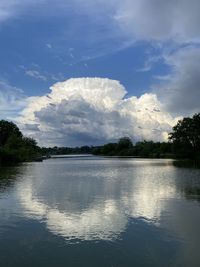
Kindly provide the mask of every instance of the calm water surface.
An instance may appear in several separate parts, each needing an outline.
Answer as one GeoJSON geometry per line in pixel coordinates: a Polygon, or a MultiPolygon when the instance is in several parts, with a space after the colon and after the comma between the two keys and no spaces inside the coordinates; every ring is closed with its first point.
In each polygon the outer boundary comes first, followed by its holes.
{"type": "Polygon", "coordinates": [[[50,159],[43,162],[29,163],[20,166],[0,169],[0,266],[24,266],[28,267],[37,266],[87,266],[114,266],[149,266],[158,267],[182,266],[187,267],[200,266],[200,169],[176,168],[171,160],[127,159],[115,159],[91,157],[87,158],[75,158],[50,159]]]}

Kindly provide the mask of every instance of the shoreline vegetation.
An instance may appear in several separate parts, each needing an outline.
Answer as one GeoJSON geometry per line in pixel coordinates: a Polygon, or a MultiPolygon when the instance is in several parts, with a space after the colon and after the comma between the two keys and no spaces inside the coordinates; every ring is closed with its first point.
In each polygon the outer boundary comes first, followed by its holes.
{"type": "Polygon", "coordinates": [[[16,125],[12,122],[4,120],[0,120],[0,165],[5,164],[7,165],[26,161],[33,161],[38,159],[42,156],[41,152],[41,148],[37,145],[37,143],[33,138],[25,137],[16,125]]]}
{"type": "Polygon", "coordinates": [[[173,128],[171,133],[169,135],[169,142],[163,142],[143,141],[133,144],[132,140],[128,137],[123,137],[118,140],[118,142],[110,143],[100,146],[85,146],[72,148],[68,147],[39,147],[34,139],[24,136],[16,125],[12,122],[4,120],[0,120],[0,165],[29,161],[41,161],[48,158],[52,155],[92,154],[94,155],[110,157],[122,157],[126,158],[130,157],[141,158],[167,158],[187,160],[198,163],[199,165],[200,159],[200,112],[191,118],[184,118],[177,123],[173,128]]]}

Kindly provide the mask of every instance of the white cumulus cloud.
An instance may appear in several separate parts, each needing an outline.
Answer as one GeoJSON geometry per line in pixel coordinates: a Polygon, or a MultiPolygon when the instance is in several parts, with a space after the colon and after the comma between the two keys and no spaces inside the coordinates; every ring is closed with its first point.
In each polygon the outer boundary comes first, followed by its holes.
{"type": "Polygon", "coordinates": [[[28,99],[28,104],[17,121],[24,132],[34,137],[43,145],[69,145],[100,144],[110,141],[114,141],[123,136],[129,136],[135,141],[144,139],[157,141],[160,140],[166,140],[168,133],[177,120],[164,110],[163,106],[154,94],[145,94],[138,98],[134,97],[126,98],[126,89],[117,81],[104,78],[76,78],[57,83],[52,86],[50,94],[39,97],[32,97],[28,99]]]}

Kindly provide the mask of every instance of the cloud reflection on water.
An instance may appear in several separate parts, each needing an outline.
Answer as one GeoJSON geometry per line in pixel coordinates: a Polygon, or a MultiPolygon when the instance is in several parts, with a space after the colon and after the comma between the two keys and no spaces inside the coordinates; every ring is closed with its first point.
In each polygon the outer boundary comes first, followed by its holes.
{"type": "MultiPolygon", "coordinates": [[[[40,181],[41,185],[37,188],[38,184],[33,183],[33,179],[28,179],[22,183],[18,189],[18,195],[26,216],[46,223],[48,230],[69,240],[77,239],[86,240],[113,240],[119,237],[121,233],[125,231],[130,218],[141,218],[158,225],[162,212],[166,207],[168,198],[173,198],[176,194],[176,188],[174,184],[164,179],[163,167],[152,168],[146,164],[140,168],[138,164],[130,162],[112,166],[113,170],[102,166],[102,177],[97,177],[98,169],[93,168],[89,170],[94,177],[94,184],[99,178],[103,183],[103,190],[99,185],[99,196],[96,192],[91,182],[86,179],[80,180],[78,179],[66,180],[69,189],[79,188],[79,192],[77,198],[72,198],[77,190],[57,190],[55,186],[62,187],[57,180],[57,185],[50,187],[60,202],[65,202],[64,208],[61,208],[54,203],[49,204],[44,195],[38,195],[42,187],[42,183],[48,181],[43,177],[45,181],[40,181]],[[83,203],[87,196],[87,204],[83,207],[78,205],[81,200],[81,195],[83,203]],[[82,194],[87,188],[87,195],[83,197],[82,194]],[[66,195],[69,197],[66,202],[66,195]],[[73,207],[77,207],[73,211],[73,207]]],[[[171,165],[166,164],[165,169],[165,174],[172,170],[171,165]]],[[[85,177],[89,174],[83,170],[80,176],[85,177]]],[[[50,192],[47,198],[52,198],[50,192]]],[[[51,177],[48,182],[51,183],[51,177]]]]}

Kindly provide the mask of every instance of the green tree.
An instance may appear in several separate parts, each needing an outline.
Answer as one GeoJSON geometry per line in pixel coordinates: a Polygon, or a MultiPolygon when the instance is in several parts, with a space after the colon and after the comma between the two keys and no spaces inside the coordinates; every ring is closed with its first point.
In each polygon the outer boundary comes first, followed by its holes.
{"type": "Polygon", "coordinates": [[[40,149],[37,145],[36,141],[32,138],[24,137],[18,127],[12,122],[1,120],[0,123],[0,163],[3,162],[11,163],[12,162],[18,162],[23,161],[32,160],[36,158],[40,155],[40,149]]]}
{"type": "Polygon", "coordinates": [[[133,144],[130,138],[128,137],[123,137],[119,139],[118,144],[118,148],[119,150],[128,149],[132,148],[133,144]]]}
{"type": "Polygon", "coordinates": [[[106,144],[102,147],[101,152],[102,155],[112,156],[116,154],[116,150],[117,144],[115,143],[110,143],[106,144]]]}
{"type": "Polygon", "coordinates": [[[173,132],[169,134],[169,140],[173,141],[175,153],[179,156],[178,157],[190,158],[194,158],[195,159],[199,157],[200,149],[200,113],[197,113],[199,114],[195,114],[192,118],[187,117],[180,120],[178,122],[173,128],[173,132]]]}
{"type": "Polygon", "coordinates": [[[9,138],[14,137],[18,138],[22,138],[22,134],[17,126],[12,122],[7,121],[3,120],[1,120],[0,123],[0,146],[4,146],[7,142],[9,138]]]}

